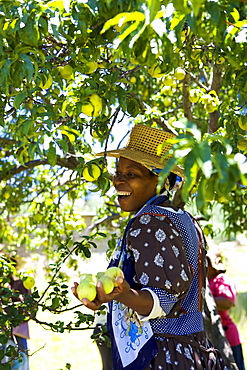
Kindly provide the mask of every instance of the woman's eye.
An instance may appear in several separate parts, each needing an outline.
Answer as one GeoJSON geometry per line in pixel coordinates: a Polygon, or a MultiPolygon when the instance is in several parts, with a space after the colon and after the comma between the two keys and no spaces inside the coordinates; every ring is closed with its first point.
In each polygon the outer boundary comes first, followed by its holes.
{"type": "Polygon", "coordinates": [[[133,178],[138,177],[138,175],[134,173],[130,172],[125,174],[117,171],[114,173],[114,178],[121,177],[129,178],[133,178]]]}
{"type": "Polygon", "coordinates": [[[115,172],[112,174],[112,178],[115,179],[119,177],[120,175],[121,177],[121,173],[119,172],[115,172]]]}
{"type": "Polygon", "coordinates": [[[133,173],[128,173],[127,176],[131,178],[134,177],[138,176],[137,175],[133,173]]]}

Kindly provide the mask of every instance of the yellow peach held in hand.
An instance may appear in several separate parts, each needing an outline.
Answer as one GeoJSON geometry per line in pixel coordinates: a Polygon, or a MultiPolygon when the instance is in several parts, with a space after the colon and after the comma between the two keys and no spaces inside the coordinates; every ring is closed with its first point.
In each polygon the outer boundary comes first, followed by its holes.
{"type": "Polygon", "coordinates": [[[96,284],[96,276],[92,274],[88,273],[83,273],[85,274],[81,274],[80,277],[80,283],[81,283],[86,280],[89,282],[91,282],[95,284],[96,284]]]}
{"type": "Polygon", "coordinates": [[[117,279],[119,276],[123,278],[124,278],[124,274],[122,270],[118,267],[113,267],[115,266],[111,267],[106,270],[104,275],[110,277],[113,281],[115,287],[117,287],[118,286],[117,279]]]}
{"type": "Polygon", "coordinates": [[[86,279],[84,279],[78,286],[76,290],[79,300],[81,300],[84,298],[88,299],[88,300],[92,301],[96,298],[97,292],[95,284],[91,281],[86,279]]]}
{"type": "Polygon", "coordinates": [[[110,294],[113,291],[114,287],[114,283],[112,279],[111,278],[111,277],[104,275],[103,275],[97,280],[100,281],[102,283],[103,287],[104,290],[106,294],[110,294]]]}

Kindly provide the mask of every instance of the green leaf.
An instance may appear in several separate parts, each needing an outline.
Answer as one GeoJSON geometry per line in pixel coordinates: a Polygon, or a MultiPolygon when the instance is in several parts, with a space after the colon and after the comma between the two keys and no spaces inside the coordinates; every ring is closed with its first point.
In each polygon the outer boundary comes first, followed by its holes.
{"type": "Polygon", "coordinates": [[[88,243],[94,248],[97,249],[97,244],[91,241],[91,242],[88,243]]]}
{"type": "Polygon", "coordinates": [[[193,150],[191,150],[185,158],[184,163],[184,171],[187,179],[188,178],[190,181],[191,177],[191,171],[193,167],[196,162],[196,158],[195,154],[193,150]]]}
{"type": "Polygon", "coordinates": [[[202,178],[199,183],[197,192],[196,203],[198,208],[202,213],[202,214],[206,215],[207,203],[205,200],[206,193],[205,195],[206,183],[205,178],[202,178]]]}
{"type": "Polygon", "coordinates": [[[218,25],[221,15],[220,7],[218,3],[213,1],[209,1],[211,2],[206,3],[206,8],[210,15],[213,22],[213,24],[218,25]]]}
{"type": "Polygon", "coordinates": [[[182,26],[184,23],[185,16],[183,14],[175,13],[172,17],[170,21],[170,29],[173,30],[180,24],[182,26]]]}
{"type": "Polygon", "coordinates": [[[5,353],[3,349],[0,349],[0,361],[4,358],[5,354],[5,353]]]}
{"type": "Polygon", "coordinates": [[[51,0],[53,1],[49,1],[46,5],[47,10],[48,9],[50,8],[59,9],[59,11],[65,10],[64,9],[64,0],[51,0]]]}
{"type": "Polygon", "coordinates": [[[26,21],[25,27],[21,28],[18,32],[20,36],[20,41],[25,43],[27,45],[38,47],[39,38],[40,38],[39,32],[38,30],[38,26],[35,19],[28,17],[26,21]]]}
{"type": "Polygon", "coordinates": [[[26,98],[26,93],[22,93],[17,95],[16,95],[14,99],[14,103],[13,104],[16,109],[18,109],[22,103],[23,103],[26,98]]]}
{"type": "Polygon", "coordinates": [[[161,4],[160,1],[161,0],[148,0],[148,6],[150,14],[150,24],[153,21],[156,15],[160,9],[161,4]]]}
{"type": "Polygon", "coordinates": [[[67,136],[71,142],[74,142],[75,140],[75,135],[66,130],[62,130],[61,132],[62,134],[67,136]]]}
{"type": "Polygon", "coordinates": [[[59,130],[62,130],[63,133],[67,132],[72,133],[76,136],[80,136],[80,132],[77,130],[71,127],[64,125],[63,125],[59,127],[59,130]]]}
{"type": "Polygon", "coordinates": [[[110,183],[109,179],[102,176],[101,176],[98,181],[98,183],[103,194],[104,194],[108,191],[110,187],[110,183]]]}
{"type": "Polygon", "coordinates": [[[120,28],[124,23],[132,21],[136,23],[138,23],[145,20],[145,15],[141,12],[136,11],[129,13],[125,12],[118,14],[113,18],[109,19],[104,25],[103,30],[102,28],[101,33],[103,33],[105,32],[112,27],[118,25],[120,28]]]}
{"type": "Polygon", "coordinates": [[[134,22],[136,23],[132,23],[124,32],[120,34],[116,40],[118,40],[115,43],[115,47],[118,47],[121,42],[134,31],[136,30],[139,24],[139,22],[134,22]]]}
{"type": "Polygon", "coordinates": [[[37,146],[36,147],[36,143],[32,143],[29,145],[28,152],[28,156],[32,159],[34,158],[34,154],[37,146]]]}
{"type": "Polygon", "coordinates": [[[121,86],[117,86],[117,95],[119,102],[119,104],[124,112],[127,110],[127,101],[126,92],[121,86]]]}
{"type": "Polygon", "coordinates": [[[58,308],[60,302],[59,297],[54,297],[52,300],[52,308],[54,309],[58,308]]]}
{"type": "Polygon", "coordinates": [[[206,178],[208,178],[211,176],[213,167],[211,159],[211,156],[210,147],[207,142],[204,142],[199,145],[196,145],[193,150],[195,150],[197,159],[199,166],[202,170],[206,178]]]}
{"type": "Polygon", "coordinates": [[[133,117],[136,117],[139,112],[140,112],[139,105],[137,99],[136,99],[132,98],[134,99],[128,99],[127,104],[127,110],[129,114],[133,117]]]}
{"type": "MultiPolygon", "coordinates": [[[[191,12],[191,8],[190,4],[188,0],[173,0],[173,5],[175,9],[179,12],[183,14],[187,14],[191,12]]],[[[197,0],[193,0],[195,1],[197,0]]]]}
{"type": "Polygon", "coordinates": [[[208,202],[214,200],[215,194],[215,184],[217,180],[218,182],[217,174],[215,173],[206,181],[205,186],[205,200],[208,202]]]}
{"type": "Polygon", "coordinates": [[[198,16],[199,12],[202,10],[202,6],[205,2],[205,0],[192,0],[193,7],[195,15],[196,16],[198,16]]]}
{"type": "Polygon", "coordinates": [[[23,134],[27,135],[32,124],[32,121],[31,120],[27,120],[23,123],[22,130],[23,134]]]}
{"type": "Polygon", "coordinates": [[[57,161],[56,150],[53,143],[50,142],[47,156],[49,162],[51,166],[57,165],[56,164],[57,161]]]}
{"type": "Polygon", "coordinates": [[[165,180],[176,164],[177,162],[176,158],[173,157],[173,158],[168,159],[165,163],[165,165],[160,174],[159,175],[159,182],[157,187],[157,191],[159,192],[163,186],[165,180]]]}
{"type": "Polygon", "coordinates": [[[20,58],[24,61],[24,69],[26,73],[27,82],[28,81],[29,81],[33,78],[34,72],[34,67],[32,62],[28,56],[24,54],[20,54],[20,58]]]}
{"type": "Polygon", "coordinates": [[[88,247],[82,246],[82,251],[84,254],[86,258],[90,258],[91,256],[91,252],[88,247]]]}
{"type": "Polygon", "coordinates": [[[223,154],[219,152],[215,152],[213,158],[214,164],[218,171],[220,175],[220,178],[224,180],[225,181],[227,181],[229,166],[227,159],[224,154],[223,154]]]}
{"type": "Polygon", "coordinates": [[[48,24],[47,19],[43,18],[45,17],[40,17],[38,22],[40,27],[43,29],[45,35],[48,35],[48,24]]]}
{"type": "Polygon", "coordinates": [[[238,22],[240,18],[240,15],[237,9],[236,8],[232,8],[234,9],[230,12],[230,14],[232,17],[234,21],[234,22],[238,22]]]}
{"type": "Polygon", "coordinates": [[[65,153],[69,152],[68,151],[68,144],[65,140],[61,139],[60,139],[56,141],[58,142],[58,143],[65,153]]]}

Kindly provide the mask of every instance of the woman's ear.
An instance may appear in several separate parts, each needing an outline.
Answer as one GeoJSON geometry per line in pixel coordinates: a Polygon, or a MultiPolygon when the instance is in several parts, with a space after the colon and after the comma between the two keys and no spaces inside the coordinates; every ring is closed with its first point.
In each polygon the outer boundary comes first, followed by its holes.
{"type": "Polygon", "coordinates": [[[157,192],[158,180],[158,176],[155,176],[155,186],[156,194],[159,194],[157,192]]]}

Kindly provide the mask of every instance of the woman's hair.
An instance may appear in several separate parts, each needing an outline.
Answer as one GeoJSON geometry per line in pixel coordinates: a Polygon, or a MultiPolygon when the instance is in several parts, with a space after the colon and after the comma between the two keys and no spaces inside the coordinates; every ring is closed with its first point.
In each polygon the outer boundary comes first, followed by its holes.
{"type": "MultiPolygon", "coordinates": [[[[166,179],[164,184],[160,191],[161,194],[166,190],[171,190],[174,186],[176,182],[177,175],[176,174],[171,172],[168,176],[167,178],[169,183],[169,188],[167,189],[167,186],[166,179]]],[[[151,176],[157,176],[156,174],[151,171],[149,171],[151,176]]]]}
{"type": "Polygon", "coordinates": [[[176,182],[177,176],[175,173],[171,172],[168,177],[169,183],[169,187],[171,190],[174,186],[176,182]]]}

